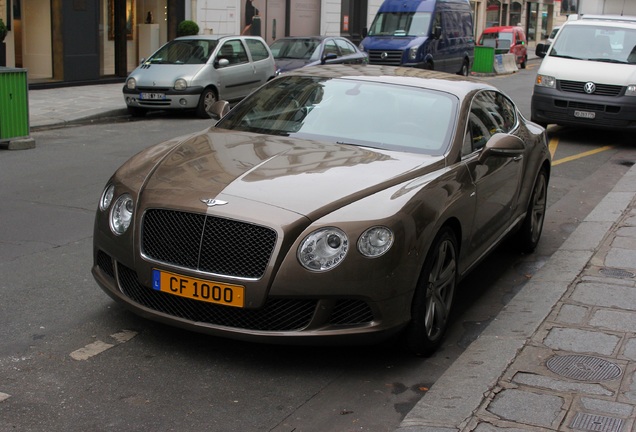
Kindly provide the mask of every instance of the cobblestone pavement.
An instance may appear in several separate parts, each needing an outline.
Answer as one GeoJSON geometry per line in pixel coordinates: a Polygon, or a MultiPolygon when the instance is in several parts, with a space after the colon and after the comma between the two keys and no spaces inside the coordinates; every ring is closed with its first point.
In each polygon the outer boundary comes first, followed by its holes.
{"type": "Polygon", "coordinates": [[[631,169],[542,268],[511,301],[484,332],[447,371],[406,417],[398,429],[399,432],[461,432],[578,431],[627,432],[635,430],[636,398],[636,166],[631,169]]]}

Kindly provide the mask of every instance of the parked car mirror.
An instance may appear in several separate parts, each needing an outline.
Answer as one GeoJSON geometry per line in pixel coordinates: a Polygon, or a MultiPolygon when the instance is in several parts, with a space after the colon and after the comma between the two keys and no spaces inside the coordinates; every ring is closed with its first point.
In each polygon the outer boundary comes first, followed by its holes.
{"type": "Polygon", "coordinates": [[[323,64],[324,65],[327,61],[337,59],[338,57],[337,55],[333,53],[329,53],[322,56],[321,60],[321,64],[323,64]]]}
{"type": "Polygon", "coordinates": [[[538,57],[543,58],[545,57],[548,50],[550,46],[550,44],[546,44],[540,43],[536,45],[535,53],[538,57]]]}
{"type": "Polygon", "coordinates": [[[210,109],[210,116],[214,119],[219,119],[226,115],[230,109],[230,103],[224,100],[220,100],[213,103],[210,109]]]}
{"type": "Polygon", "coordinates": [[[525,149],[525,146],[522,140],[517,136],[504,133],[495,133],[488,141],[485,145],[478,160],[483,163],[488,157],[514,157],[522,154],[525,149]]]}
{"type": "Polygon", "coordinates": [[[220,58],[222,59],[217,59],[215,63],[216,67],[225,67],[229,65],[229,60],[224,58],[220,58]]]}

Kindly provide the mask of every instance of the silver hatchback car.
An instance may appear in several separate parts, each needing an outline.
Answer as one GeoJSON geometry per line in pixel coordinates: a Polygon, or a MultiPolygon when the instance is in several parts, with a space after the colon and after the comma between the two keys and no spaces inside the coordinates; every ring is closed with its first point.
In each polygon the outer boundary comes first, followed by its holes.
{"type": "Polygon", "coordinates": [[[196,110],[198,116],[208,118],[213,103],[220,99],[230,101],[238,101],[275,76],[276,68],[273,56],[268,46],[262,38],[255,36],[223,36],[203,35],[177,38],[167,43],[140,64],[128,77],[123,89],[123,94],[129,113],[134,116],[143,116],[150,109],[162,110],[167,109],[196,110]]]}

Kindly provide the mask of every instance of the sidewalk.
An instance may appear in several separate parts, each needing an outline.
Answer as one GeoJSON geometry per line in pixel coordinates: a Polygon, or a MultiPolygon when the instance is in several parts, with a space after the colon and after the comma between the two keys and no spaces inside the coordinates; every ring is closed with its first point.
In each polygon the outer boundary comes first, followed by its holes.
{"type": "Polygon", "coordinates": [[[634,166],[578,227],[562,246],[505,307],[495,319],[437,381],[401,423],[398,432],[591,431],[614,432],[635,431],[636,401],[636,166],[634,166]]]}
{"type": "Polygon", "coordinates": [[[34,131],[54,127],[58,127],[82,121],[127,115],[127,110],[122,93],[123,83],[65,87],[48,89],[32,90],[28,92],[30,130],[34,131]]]}
{"type": "MultiPolygon", "coordinates": [[[[495,319],[438,380],[405,418],[396,432],[592,431],[615,432],[635,431],[636,395],[636,166],[634,166],[548,261],[507,305],[495,319]]],[[[36,130],[127,114],[121,91],[122,84],[94,85],[29,91],[30,128],[36,130]]]]}

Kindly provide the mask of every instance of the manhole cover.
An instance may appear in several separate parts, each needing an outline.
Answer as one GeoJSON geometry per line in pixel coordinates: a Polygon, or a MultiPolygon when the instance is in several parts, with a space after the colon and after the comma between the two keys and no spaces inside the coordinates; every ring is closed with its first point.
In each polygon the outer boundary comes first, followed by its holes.
{"type": "Polygon", "coordinates": [[[603,268],[598,271],[602,274],[602,275],[615,278],[627,279],[628,278],[634,278],[636,275],[633,273],[629,271],[621,269],[611,268],[603,268]]]}
{"type": "Polygon", "coordinates": [[[570,428],[579,430],[601,432],[619,432],[622,426],[623,420],[619,418],[583,413],[578,412],[570,425],[570,428]]]}
{"type": "Polygon", "coordinates": [[[554,356],[547,360],[546,365],[550,371],[565,377],[582,381],[594,381],[611,380],[616,378],[621,375],[621,370],[619,366],[613,363],[597,357],[578,355],[566,355],[562,356],[554,356]]]}

